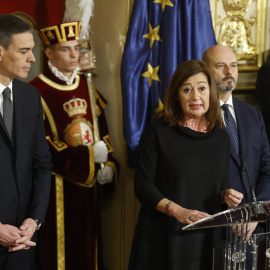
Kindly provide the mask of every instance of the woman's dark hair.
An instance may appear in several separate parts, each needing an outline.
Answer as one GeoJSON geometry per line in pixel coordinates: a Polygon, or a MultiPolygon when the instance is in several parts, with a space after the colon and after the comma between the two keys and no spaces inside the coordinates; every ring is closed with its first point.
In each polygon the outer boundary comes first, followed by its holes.
{"type": "Polygon", "coordinates": [[[179,99],[179,92],[180,88],[186,80],[190,77],[195,75],[199,73],[203,73],[206,77],[210,88],[210,93],[209,108],[205,115],[208,124],[207,131],[211,131],[215,125],[222,127],[223,123],[221,115],[220,105],[215,83],[212,77],[209,69],[205,63],[199,60],[190,60],[183,63],[179,65],[174,74],[171,80],[168,88],[165,94],[164,103],[164,120],[170,125],[174,125],[179,123],[185,123],[185,120],[182,109],[179,99]]]}

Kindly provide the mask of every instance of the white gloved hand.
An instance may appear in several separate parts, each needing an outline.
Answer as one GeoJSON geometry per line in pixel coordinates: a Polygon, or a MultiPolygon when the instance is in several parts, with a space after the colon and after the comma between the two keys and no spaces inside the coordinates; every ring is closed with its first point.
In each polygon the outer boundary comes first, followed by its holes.
{"type": "Polygon", "coordinates": [[[104,141],[99,141],[93,145],[94,155],[95,159],[95,163],[105,163],[108,159],[108,152],[107,147],[104,141]]]}
{"type": "Polygon", "coordinates": [[[114,173],[113,168],[110,166],[105,166],[102,172],[99,168],[97,175],[97,181],[102,185],[109,183],[111,183],[113,179],[114,173]]]}

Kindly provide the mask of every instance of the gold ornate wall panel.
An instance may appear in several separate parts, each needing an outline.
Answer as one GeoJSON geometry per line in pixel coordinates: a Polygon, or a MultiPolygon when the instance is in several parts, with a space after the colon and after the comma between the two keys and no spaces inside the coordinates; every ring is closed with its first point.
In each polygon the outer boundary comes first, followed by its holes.
{"type": "Polygon", "coordinates": [[[212,10],[212,15],[213,25],[217,41],[219,44],[230,47],[236,53],[238,60],[239,72],[248,72],[257,71],[262,64],[265,50],[267,10],[267,0],[215,0],[214,13],[212,10]]]}

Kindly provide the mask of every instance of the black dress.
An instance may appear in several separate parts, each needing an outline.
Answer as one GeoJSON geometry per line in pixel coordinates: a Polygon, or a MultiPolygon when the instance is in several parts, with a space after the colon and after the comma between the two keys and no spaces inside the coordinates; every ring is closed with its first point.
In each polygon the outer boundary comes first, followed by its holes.
{"type": "MultiPolygon", "coordinates": [[[[212,270],[213,248],[221,248],[222,238],[220,229],[203,229],[191,231],[182,231],[182,227],[186,225],[179,222],[173,217],[168,216],[155,210],[157,203],[164,198],[171,200],[185,208],[197,210],[213,214],[221,211],[220,196],[220,191],[229,187],[228,177],[230,154],[230,142],[227,133],[222,129],[215,127],[210,133],[201,133],[178,125],[168,126],[164,121],[162,117],[152,122],[141,138],[138,155],[138,159],[135,176],[135,193],[141,203],[141,207],[133,242],[129,264],[129,270],[212,270]]],[[[220,266],[216,265],[214,269],[222,269],[222,260],[217,260],[220,266]]]]}

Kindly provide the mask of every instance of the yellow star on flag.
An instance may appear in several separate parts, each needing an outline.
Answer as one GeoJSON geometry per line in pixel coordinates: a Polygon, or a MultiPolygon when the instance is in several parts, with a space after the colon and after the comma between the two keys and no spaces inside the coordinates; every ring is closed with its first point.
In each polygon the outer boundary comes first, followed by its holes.
{"type": "Polygon", "coordinates": [[[157,74],[160,66],[159,66],[155,68],[153,68],[148,62],[148,71],[143,73],[143,74],[140,75],[149,79],[149,86],[151,86],[154,79],[155,80],[161,82],[158,75],[157,74]]]}
{"type": "Polygon", "coordinates": [[[159,105],[156,109],[155,107],[155,113],[157,114],[161,112],[164,108],[164,105],[160,99],[159,100],[159,105]]]}
{"type": "Polygon", "coordinates": [[[166,5],[174,7],[174,6],[170,0],[156,0],[152,2],[160,4],[162,5],[162,11],[164,11],[166,5]]]}
{"type": "Polygon", "coordinates": [[[153,30],[151,24],[149,24],[149,33],[145,35],[143,35],[143,37],[148,38],[150,41],[150,48],[152,47],[155,40],[160,41],[162,41],[158,34],[158,33],[160,26],[158,26],[155,28],[153,30]]]}

